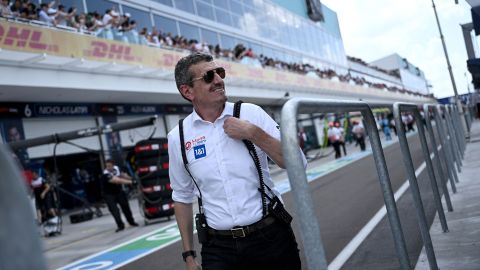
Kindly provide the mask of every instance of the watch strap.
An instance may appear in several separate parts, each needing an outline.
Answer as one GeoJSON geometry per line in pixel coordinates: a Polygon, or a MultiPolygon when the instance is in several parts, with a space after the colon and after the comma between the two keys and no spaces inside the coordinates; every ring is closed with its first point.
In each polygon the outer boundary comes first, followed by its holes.
{"type": "Polygon", "coordinates": [[[187,257],[192,256],[195,258],[197,257],[196,252],[195,250],[189,250],[184,252],[183,251],[182,256],[184,261],[186,262],[187,257]]]}

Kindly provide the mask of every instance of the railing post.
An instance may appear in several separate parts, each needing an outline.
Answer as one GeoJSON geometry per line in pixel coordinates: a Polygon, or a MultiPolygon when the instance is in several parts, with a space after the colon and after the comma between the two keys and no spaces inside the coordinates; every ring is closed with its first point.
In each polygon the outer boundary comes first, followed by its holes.
{"type": "Polygon", "coordinates": [[[463,131],[463,127],[460,121],[460,124],[459,121],[457,113],[456,115],[455,107],[454,105],[449,105],[448,108],[448,112],[451,119],[451,121],[453,128],[453,132],[455,133],[455,137],[457,141],[459,151],[461,158],[462,161],[464,157],[464,146],[463,142],[462,137],[464,138],[463,131]]]}
{"type": "MultiPolygon", "coordinates": [[[[451,145],[452,152],[451,154],[455,157],[455,161],[456,167],[458,172],[461,172],[461,167],[462,163],[461,161],[460,152],[454,129],[452,122],[447,106],[443,106],[443,111],[445,119],[447,133],[449,138],[449,141],[451,145]]],[[[456,180],[458,181],[458,177],[456,180]]]]}
{"type": "Polygon", "coordinates": [[[372,110],[369,108],[362,113],[371,144],[373,156],[374,158],[381,187],[388,216],[398,258],[400,263],[401,269],[411,269],[410,261],[407,250],[403,232],[397,208],[385,159],[375,119],[372,110]]]}
{"type": "Polygon", "coordinates": [[[19,171],[18,164],[15,164],[8,149],[4,145],[0,144],[0,215],[2,219],[0,233],[0,263],[3,269],[27,270],[34,269],[44,270],[47,269],[34,219],[32,210],[27,198],[28,197],[23,178],[19,171]]]}
{"type": "MultiPolygon", "coordinates": [[[[453,211],[453,207],[451,201],[450,195],[448,190],[446,177],[443,171],[441,163],[441,159],[437,147],[435,136],[431,122],[430,111],[430,107],[433,105],[428,104],[424,104],[423,108],[427,130],[429,134],[430,139],[433,150],[435,162],[437,169],[438,175],[440,179],[440,182],[443,192],[447,206],[448,211],[451,212],[453,211]]],[[[444,149],[442,146],[442,152],[444,149]]]]}
{"type": "MultiPolygon", "coordinates": [[[[397,128],[397,133],[407,174],[408,175],[413,198],[416,207],[416,211],[421,234],[427,256],[428,261],[431,269],[437,270],[438,267],[432,242],[429,232],[429,226],[426,217],[422,201],[413,163],[408,145],[405,129],[401,119],[402,108],[410,106],[416,109],[416,105],[398,103],[394,103],[393,109],[394,111],[394,117],[397,128]]],[[[416,112],[417,126],[422,144],[422,149],[425,155],[424,143],[423,140],[425,140],[421,119],[417,110],[416,112]]],[[[427,165],[430,158],[427,149],[427,155],[425,158],[427,165]]]]}
{"type": "Polygon", "coordinates": [[[319,222],[316,218],[313,206],[313,202],[309,188],[306,173],[298,147],[297,125],[296,118],[298,110],[299,100],[291,99],[283,105],[281,116],[281,128],[282,150],[284,154],[285,162],[295,204],[295,210],[299,217],[298,221],[300,225],[300,232],[304,248],[308,269],[313,270],[315,269],[324,270],[328,269],[323,243],[321,239],[319,222]]]}
{"type": "MultiPolygon", "coordinates": [[[[467,119],[465,118],[466,125],[467,131],[463,129],[460,129],[460,133],[461,135],[460,139],[461,139],[463,155],[466,149],[466,143],[467,133],[469,133],[469,128],[467,119]]],[[[452,107],[457,120],[456,119],[457,124],[462,119],[461,115],[457,106],[454,106],[452,107]]],[[[465,115],[465,112],[464,113],[465,115]]]]}
{"type": "Polygon", "coordinates": [[[437,129],[437,133],[439,134],[440,140],[442,147],[442,151],[446,167],[449,174],[449,178],[451,186],[453,193],[457,193],[455,182],[458,182],[458,177],[454,167],[454,162],[450,143],[447,140],[447,133],[443,124],[443,120],[440,114],[441,109],[440,105],[436,105],[433,109],[434,113],[435,121],[437,129]]]}
{"type": "Polygon", "coordinates": [[[469,107],[467,104],[466,109],[462,110],[464,111],[464,117],[467,125],[467,134],[466,138],[470,139],[471,125],[471,116],[470,105],[469,107]]]}
{"type": "Polygon", "coordinates": [[[394,240],[396,252],[398,257],[401,269],[411,269],[410,262],[394,196],[391,185],[387,167],[374,117],[370,108],[365,102],[342,102],[330,100],[323,100],[294,98],[286,102],[282,110],[281,130],[283,154],[285,161],[294,199],[295,207],[301,228],[301,235],[304,246],[308,269],[326,269],[326,262],[324,250],[320,235],[320,227],[313,209],[313,204],[307,181],[305,171],[298,148],[298,138],[296,130],[296,117],[300,104],[302,109],[311,108],[318,108],[315,112],[350,111],[361,111],[364,118],[366,128],[371,142],[373,155],[381,187],[394,240]]]}

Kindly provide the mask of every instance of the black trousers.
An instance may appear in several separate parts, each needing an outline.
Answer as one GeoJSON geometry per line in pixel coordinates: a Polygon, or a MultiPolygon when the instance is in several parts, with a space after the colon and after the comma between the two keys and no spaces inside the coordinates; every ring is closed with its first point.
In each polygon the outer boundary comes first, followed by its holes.
{"type": "Polygon", "coordinates": [[[341,157],[340,142],[341,141],[335,141],[331,143],[334,149],[335,153],[335,159],[337,159],[341,157]]]}
{"type": "Polygon", "coordinates": [[[356,139],[358,144],[360,145],[361,151],[365,151],[366,150],[365,137],[363,136],[361,137],[357,137],[356,139]]]}
{"type": "Polygon", "coordinates": [[[202,245],[202,249],[201,253],[203,270],[257,270],[277,270],[281,269],[296,270],[301,270],[301,264],[296,239],[290,226],[277,222],[267,227],[244,238],[214,238],[210,236],[209,241],[202,245]]]}
{"type": "Polygon", "coordinates": [[[116,223],[118,228],[123,228],[124,224],[121,218],[119,209],[117,205],[118,204],[119,204],[121,208],[123,213],[129,224],[131,224],[135,223],[132,214],[126,195],[123,191],[117,194],[113,195],[114,194],[105,194],[104,197],[106,203],[110,212],[115,220],[116,223]]]}

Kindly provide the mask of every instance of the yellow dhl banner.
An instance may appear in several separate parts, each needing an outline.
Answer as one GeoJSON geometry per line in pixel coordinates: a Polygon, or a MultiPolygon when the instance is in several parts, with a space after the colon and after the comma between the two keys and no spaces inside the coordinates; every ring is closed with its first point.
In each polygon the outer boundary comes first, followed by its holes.
{"type": "MultiPolygon", "coordinates": [[[[55,29],[44,28],[8,21],[0,21],[0,48],[8,50],[37,53],[45,53],[49,55],[76,58],[83,58],[87,60],[114,62],[121,64],[139,65],[150,68],[159,68],[172,71],[177,61],[187,54],[168,50],[141,45],[131,44],[63,31],[55,29]]],[[[217,60],[227,71],[229,76],[249,80],[284,84],[288,85],[319,88],[335,90],[353,90],[357,88],[346,84],[319,79],[293,73],[259,68],[227,61],[217,60]]]]}

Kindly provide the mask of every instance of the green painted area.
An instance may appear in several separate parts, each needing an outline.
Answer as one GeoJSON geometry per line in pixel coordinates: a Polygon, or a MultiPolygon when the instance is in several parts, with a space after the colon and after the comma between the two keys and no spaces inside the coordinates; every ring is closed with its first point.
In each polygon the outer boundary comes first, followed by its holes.
{"type": "Polygon", "coordinates": [[[349,157],[344,157],[344,158],[327,163],[317,168],[311,169],[307,171],[307,176],[312,177],[314,177],[325,174],[329,172],[339,168],[352,162],[353,158],[349,157]]]}
{"type": "Polygon", "coordinates": [[[146,235],[139,239],[117,248],[111,251],[113,252],[118,251],[126,251],[142,249],[152,249],[177,240],[180,239],[180,234],[176,223],[161,229],[146,235]]]}

